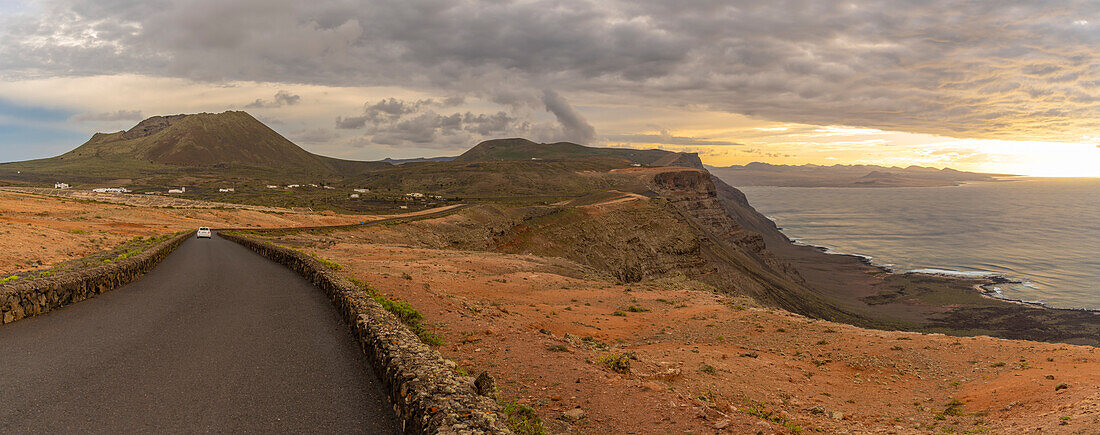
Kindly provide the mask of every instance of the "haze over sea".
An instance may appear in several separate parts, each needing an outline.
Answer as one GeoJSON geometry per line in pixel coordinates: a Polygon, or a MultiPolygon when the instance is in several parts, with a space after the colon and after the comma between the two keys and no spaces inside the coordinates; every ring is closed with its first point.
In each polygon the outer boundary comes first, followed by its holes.
{"type": "Polygon", "coordinates": [[[1009,182],[967,184],[956,187],[900,188],[834,188],[740,187],[754,207],[775,221],[786,235],[803,243],[825,247],[834,252],[870,256],[874,263],[899,272],[924,269],[953,272],[997,274],[1023,283],[995,285],[1005,298],[1041,302],[1054,307],[1100,309],[1100,179],[1028,178],[1009,182]]]}

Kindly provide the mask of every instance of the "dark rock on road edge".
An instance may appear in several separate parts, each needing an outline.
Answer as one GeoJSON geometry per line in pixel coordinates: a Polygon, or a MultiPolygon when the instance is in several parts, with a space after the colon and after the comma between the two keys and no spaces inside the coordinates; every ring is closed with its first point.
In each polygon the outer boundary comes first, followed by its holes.
{"type": "Polygon", "coordinates": [[[23,280],[0,284],[0,324],[6,324],[25,318],[42,314],[95,296],[122,286],[138,278],[151,270],[182,243],[194,234],[193,231],[175,236],[135,256],[111,263],[82,270],[46,277],[23,280]]]}
{"type": "Polygon", "coordinates": [[[471,382],[456,375],[453,370],[454,365],[424,343],[399,320],[347,279],[331,271],[319,262],[306,254],[239,236],[218,234],[223,238],[240,244],[275,262],[294,270],[325,292],[347,322],[386,388],[405,433],[450,434],[512,434],[505,424],[499,407],[493,399],[475,392],[471,382]]]}

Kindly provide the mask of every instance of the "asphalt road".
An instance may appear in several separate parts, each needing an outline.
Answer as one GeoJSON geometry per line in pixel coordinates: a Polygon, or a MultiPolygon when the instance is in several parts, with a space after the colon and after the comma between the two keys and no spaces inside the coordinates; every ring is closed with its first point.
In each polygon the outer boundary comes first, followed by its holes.
{"type": "Polygon", "coordinates": [[[396,426],[388,399],[349,331],[323,293],[296,274],[236,244],[216,237],[212,239],[189,239],[149,274],[123,287],[51,313],[0,326],[0,433],[239,432],[353,433],[394,433],[396,426]]]}

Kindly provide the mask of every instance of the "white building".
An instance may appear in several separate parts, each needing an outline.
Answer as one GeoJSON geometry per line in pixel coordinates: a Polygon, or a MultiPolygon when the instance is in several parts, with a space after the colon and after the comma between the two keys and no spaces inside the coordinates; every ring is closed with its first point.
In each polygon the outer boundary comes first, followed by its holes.
{"type": "Polygon", "coordinates": [[[369,189],[361,188],[357,188],[352,190],[358,193],[369,193],[370,191],[369,189]]]}
{"type": "Polygon", "coordinates": [[[334,188],[336,187],[326,185],[322,187],[325,189],[332,190],[336,189],[334,188]]]}
{"type": "Polygon", "coordinates": [[[222,193],[233,192],[235,192],[235,188],[219,188],[218,191],[222,193]]]}
{"type": "Polygon", "coordinates": [[[93,189],[93,192],[100,193],[127,193],[131,191],[125,188],[117,187],[119,188],[99,188],[93,189]]]}
{"type": "Polygon", "coordinates": [[[267,185],[266,187],[269,189],[277,189],[280,187],[276,185],[267,185]]]}
{"type": "Polygon", "coordinates": [[[360,197],[361,196],[357,193],[352,193],[354,194],[350,194],[349,197],[351,199],[359,199],[360,197]]]}
{"type": "Polygon", "coordinates": [[[298,184],[292,184],[285,186],[288,188],[297,188],[301,186],[298,184]]]}
{"type": "Polygon", "coordinates": [[[169,189],[166,193],[173,194],[181,194],[186,192],[186,187],[182,187],[178,189],[169,189]]]}
{"type": "Polygon", "coordinates": [[[54,188],[57,189],[69,189],[70,187],[70,185],[66,183],[57,182],[59,183],[55,183],[54,188]]]}
{"type": "Polygon", "coordinates": [[[411,193],[406,194],[407,197],[416,198],[424,198],[425,196],[423,193],[415,192],[411,193]]]}

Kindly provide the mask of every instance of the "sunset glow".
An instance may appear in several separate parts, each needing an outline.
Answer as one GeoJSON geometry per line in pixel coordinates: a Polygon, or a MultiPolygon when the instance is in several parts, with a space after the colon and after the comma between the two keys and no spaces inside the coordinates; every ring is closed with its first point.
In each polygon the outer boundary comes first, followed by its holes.
{"type": "Polygon", "coordinates": [[[150,115],[204,111],[246,110],[310,151],[344,158],[369,159],[454,155],[485,139],[516,136],[546,142],[564,140],[599,146],[659,147],[697,152],[711,166],[746,163],[919,165],[1042,176],[1100,176],[1096,86],[1100,73],[1093,62],[1096,18],[1080,11],[1028,4],[1012,9],[959,4],[958,16],[981,17],[959,27],[936,8],[873,2],[822,4],[797,8],[714,3],[685,9],[654,3],[571,1],[556,14],[544,15],[537,1],[435,8],[428,2],[383,3],[366,10],[335,4],[313,9],[280,0],[248,12],[249,20],[233,19],[244,11],[233,2],[210,2],[202,7],[135,3],[127,7],[107,7],[91,2],[67,0],[0,5],[0,162],[45,157],[69,150],[97,132],[118,131],[150,115]]]}

